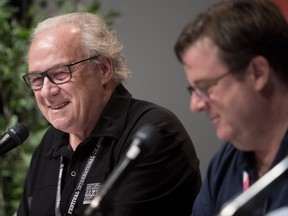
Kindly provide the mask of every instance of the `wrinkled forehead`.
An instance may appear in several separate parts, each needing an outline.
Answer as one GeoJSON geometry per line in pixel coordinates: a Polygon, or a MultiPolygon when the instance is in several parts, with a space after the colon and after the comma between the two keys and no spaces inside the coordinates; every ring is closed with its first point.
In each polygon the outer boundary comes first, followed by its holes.
{"type": "Polygon", "coordinates": [[[81,38],[80,30],[77,26],[73,25],[65,25],[46,30],[37,35],[37,36],[32,42],[28,54],[28,59],[29,71],[34,71],[45,70],[54,66],[72,61],[76,59],[81,58],[84,56],[80,48],[81,38]]]}
{"type": "Polygon", "coordinates": [[[71,43],[71,45],[73,45],[72,40],[75,40],[74,43],[80,39],[81,34],[81,30],[79,26],[75,24],[65,24],[55,27],[49,28],[39,33],[34,39],[31,44],[31,47],[33,44],[37,44],[41,42],[43,42],[42,43],[46,41],[50,43],[65,43],[63,44],[71,43]]]}

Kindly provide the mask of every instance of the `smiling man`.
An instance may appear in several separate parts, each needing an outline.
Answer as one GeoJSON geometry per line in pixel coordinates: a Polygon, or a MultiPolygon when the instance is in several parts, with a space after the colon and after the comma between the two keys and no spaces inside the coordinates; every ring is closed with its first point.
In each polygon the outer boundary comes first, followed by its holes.
{"type": "MultiPolygon", "coordinates": [[[[270,0],[231,0],[220,2],[199,15],[195,20],[187,25],[180,35],[175,46],[175,51],[178,58],[183,65],[188,83],[188,90],[191,96],[190,106],[191,112],[206,112],[208,117],[215,129],[218,138],[226,142],[216,155],[211,160],[205,180],[193,207],[193,216],[208,216],[217,215],[225,203],[247,189],[265,174],[288,154],[288,63],[287,59],[288,53],[288,29],[286,21],[277,7],[270,0]]],[[[288,178],[280,184],[264,199],[260,199],[253,203],[251,210],[245,215],[263,215],[272,210],[288,205],[288,178]]]]}
{"type": "Polygon", "coordinates": [[[115,168],[124,157],[137,131],[144,125],[150,125],[162,135],[160,141],[152,140],[146,145],[151,145],[151,151],[141,155],[138,159],[133,169],[124,177],[119,185],[101,205],[101,213],[106,216],[115,215],[119,216],[174,215],[188,216],[191,212],[191,207],[201,184],[201,178],[198,159],[192,142],[184,127],[174,114],[168,110],[150,102],[134,99],[122,83],[131,75],[122,53],[122,45],[114,34],[100,17],[89,13],[73,13],[56,16],[39,23],[33,32],[28,52],[28,64],[29,72],[23,77],[28,87],[32,89],[41,112],[51,125],[33,155],[25,183],[23,196],[18,212],[18,216],[82,215],[115,168]]]}

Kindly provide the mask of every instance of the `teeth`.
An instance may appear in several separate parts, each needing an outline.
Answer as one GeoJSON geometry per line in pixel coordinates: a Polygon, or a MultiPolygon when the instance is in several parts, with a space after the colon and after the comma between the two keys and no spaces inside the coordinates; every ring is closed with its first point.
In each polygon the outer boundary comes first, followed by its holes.
{"type": "Polygon", "coordinates": [[[56,105],[50,106],[49,107],[49,108],[54,109],[58,109],[62,108],[68,104],[68,102],[64,102],[64,103],[56,105]]]}

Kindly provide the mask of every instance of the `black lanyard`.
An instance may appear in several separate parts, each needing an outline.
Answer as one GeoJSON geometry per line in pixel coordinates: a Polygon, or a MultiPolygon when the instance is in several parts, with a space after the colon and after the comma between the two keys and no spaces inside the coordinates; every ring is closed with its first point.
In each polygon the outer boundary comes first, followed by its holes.
{"type": "MultiPolygon", "coordinates": [[[[75,189],[74,190],[73,195],[71,199],[67,214],[68,215],[72,215],[74,210],[75,205],[78,199],[80,193],[84,184],[86,178],[94,162],[99,149],[104,137],[100,137],[97,142],[92,153],[90,155],[87,161],[84,169],[79,180],[75,189]]],[[[55,216],[61,216],[60,210],[61,192],[61,185],[63,174],[64,167],[63,156],[61,156],[60,166],[58,178],[57,190],[56,197],[55,212],[55,216]]]]}

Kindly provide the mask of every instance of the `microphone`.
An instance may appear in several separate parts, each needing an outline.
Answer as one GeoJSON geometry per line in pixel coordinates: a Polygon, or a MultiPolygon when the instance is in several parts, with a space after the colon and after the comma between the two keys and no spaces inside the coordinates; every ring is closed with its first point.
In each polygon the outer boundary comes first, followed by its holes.
{"type": "Polygon", "coordinates": [[[100,209],[101,204],[104,198],[109,197],[109,194],[116,185],[120,183],[127,172],[135,163],[135,161],[142,152],[146,152],[152,149],[152,143],[157,144],[160,140],[160,132],[156,131],[154,127],[150,125],[144,125],[137,131],[127,152],[118,165],[113,171],[101,188],[100,188],[98,193],[95,197],[91,202],[89,207],[86,210],[84,215],[89,216],[96,212],[98,215],[102,215],[100,209]]]}
{"type": "Polygon", "coordinates": [[[27,139],[29,135],[29,131],[28,130],[23,124],[19,123],[8,129],[6,133],[4,133],[0,139],[0,156],[11,150],[21,144],[27,139]]]}
{"type": "Polygon", "coordinates": [[[263,176],[244,192],[243,192],[231,201],[228,201],[221,210],[217,216],[236,216],[247,215],[252,208],[256,208],[253,206],[253,202],[257,201],[258,202],[262,200],[267,195],[271,192],[276,185],[279,185],[280,181],[284,180],[287,176],[288,164],[288,156],[287,156],[263,176]]]}

